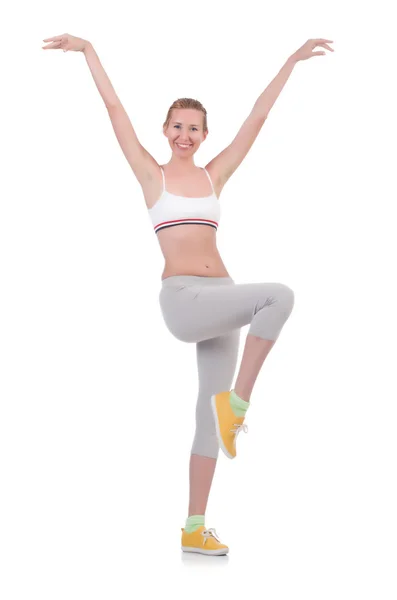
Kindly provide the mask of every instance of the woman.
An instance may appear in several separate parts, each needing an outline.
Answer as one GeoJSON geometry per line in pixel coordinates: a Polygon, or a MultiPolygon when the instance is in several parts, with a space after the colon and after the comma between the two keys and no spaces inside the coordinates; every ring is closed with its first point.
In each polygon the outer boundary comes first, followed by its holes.
{"type": "Polygon", "coordinates": [[[252,110],[233,141],[203,169],[195,166],[194,155],[208,134],[206,111],[200,102],[187,98],[178,100],[170,107],[163,129],[172,151],[171,161],[161,167],[139,142],[129,119],[105,72],[91,43],[83,39],[65,34],[42,40],[49,43],[44,49],[63,49],[83,52],[95,82],[107,108],[118,141],[141,186],[148,210],[165,259],[159,302],[167,328],[179,340],[196,344],[199,379],[199,390],[196,411],[196,430],[190,457],[190,496],[188,517],[182,532],[182,550],[212,555],[226,554],[229,548],[220,542],[215,530],[205,528],[205,513],[220,446],[228,458],[236,457],[236,439],[239,432],[248,430],[244,422],[253,387],[261,367],[293,308],[294,292],[282,283],[235,284],[223,263],[216,247],[216,233],[220,216],[219,197],[223,187],[247,154],[297,62],[326,53],[313,50],[318,46],[333,51],[326,39],[309,40],[290,56],[277,75],[259,97],[252,110]],[[239,344],[240,328],[250,324],[235,388],[230,389],[236,366],[239,344]]]}

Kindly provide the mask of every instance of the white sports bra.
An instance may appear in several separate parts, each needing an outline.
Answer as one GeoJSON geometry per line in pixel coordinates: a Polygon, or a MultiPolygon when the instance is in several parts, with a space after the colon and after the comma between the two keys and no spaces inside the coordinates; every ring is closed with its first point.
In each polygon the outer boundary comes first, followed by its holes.
{"type": "Polygon", "coordinates": [[[154,228],[155,233],[163,229],[180,225],[190,224],[205,225],[213,227],[217,230],[220,217],[220,204],[215,192],[211,179],[205,168],[204,169],[211,184],[213,192],[210,196],[202,197],[187,197],[174,195],[166,191],[165,186],[165,176],[162,166],[161,168],[163,179],[163,190],[162,194],[153,207],[148,209],[154,228]]]}

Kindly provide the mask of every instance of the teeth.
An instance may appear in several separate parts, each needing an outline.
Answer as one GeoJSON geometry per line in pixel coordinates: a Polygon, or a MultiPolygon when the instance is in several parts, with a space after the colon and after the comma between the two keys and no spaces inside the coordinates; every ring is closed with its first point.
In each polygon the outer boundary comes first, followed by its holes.
{"type": "Polygon", "coordinates": [[[176,144],[180,147],[185,148],[190,147],[190,145],[188,145],[176,144]]]}

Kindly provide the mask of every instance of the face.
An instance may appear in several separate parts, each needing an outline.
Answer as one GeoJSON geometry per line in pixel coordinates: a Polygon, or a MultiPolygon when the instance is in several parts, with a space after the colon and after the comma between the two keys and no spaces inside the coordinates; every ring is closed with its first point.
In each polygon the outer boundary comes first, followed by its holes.
{"type": "Polygon", "coordinates": [[[201,111],[193,109],[173,109],[171,119],[167,129],[164,132],[169,141],[172,151],[179,155],[190,155],[196,152],[200,145],[205,139],[208,133],[203,131],[203,120],[204,116],[201,111]],[[187,145],[187,148],[182,148],[177,144],[187,145]]]}

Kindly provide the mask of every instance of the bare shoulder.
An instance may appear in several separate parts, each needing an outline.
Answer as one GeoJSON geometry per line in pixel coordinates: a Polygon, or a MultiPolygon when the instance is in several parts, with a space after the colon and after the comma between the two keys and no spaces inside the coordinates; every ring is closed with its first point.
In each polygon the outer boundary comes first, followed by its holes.
{"type": "Polygon", "coordinates": [[[151,154],[142,146],[143,154],[143,158],[141,171],[139,181],[143,187],[144,183],[155,181],[161,181],[161,173],[160,166],[151,154]]]}
{"type": "Polygon", "coordinates": [[[218,172],[213,160],[212,159],[205,167],[205,168],[209,175],[215,188],[220,190],[223,186],[225,182],[221,181],[221,176],[219,172],[218,172]]]}
{"type": "Polygon", "coordinates": [[[205,167],[210,177],[214,187],[216,195],[219,198],[224,187],[227,181],[227,178],[223,177],[217,168],[213,159],[205,167]]]}

